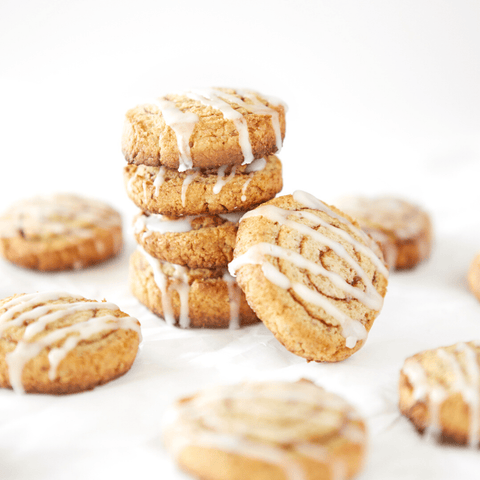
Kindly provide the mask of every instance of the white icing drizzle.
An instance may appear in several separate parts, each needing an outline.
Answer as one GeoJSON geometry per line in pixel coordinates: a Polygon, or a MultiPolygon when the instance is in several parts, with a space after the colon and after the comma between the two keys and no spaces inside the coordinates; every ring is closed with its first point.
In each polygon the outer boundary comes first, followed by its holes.
{"type": "MultiPolygon", "coordinates": [[[[384,277],[388,278],[389,273],[388,269],[373,251],[377,249],[374,241],[360,229],[354,226],[349,220],[330,209],[322,202],[312,195],[302,191],[296,191],[293,195],[294,200],[304,205],[305,207],[322,211],[332,217],[335,218],[341,222],[347,224],[354,233],[364,240],[365,243],[371,247],[375,247],[374,249],[368,247],[358,242],[354,243],[355,248],[368,257],[384,277]]],[[[336,233],[342,235],[340,231],[336,233]]]]}
{"type": "Polygon", "coordinates": [[[177,144],[179,151],[179,166],[178,171],[181,172],[193,168],[193,163],[191,155],[189,142],[194,130],[196,124],[199,120],[198,116],[192,112],[183,112],[178,108],[176,106],[174,102],[163,99],[157,99],[153,102],[160,110],[165,122],[175,133],[177,140],[177,144]]]}
{"type": "Polygon", "coordinates": [[[179,281],[170,287],[178,292],[180,300],[180,307],[179,328],[189,328],[190,324],[189,311],[189,298],[190,286],[188,282],[188,270],[186,267],[172,264],[174,268],[174,272],[172,276],[179,281]]]}
{"type": "MultiPolygon", "coordinates": [[[[145,230],[143,238],[150,236],[154,232],[162,234],[169,233],[184,233],[192,231],[192,222],[196,219],[201,217],[204,215],[193,215],[176,218],[169,217],[159,214],[140,214],[137,218],[134,224],[134,233],[138,234],[145,230]]],[[[230,212],[232,213],[218,214],[218,217],[222,218],[222,219],[234,224],[238,223],[244,212],[230,212]]]]}
{"type": "Polygon", "coordinates": [[[231,173],[227,176],[229,177],[224,178],[225,171],[228,165],[224,165],[218,169],[217,175],[217,179],[216,183],[213,188],[213,193],[216,194],[220,193],[220,192],[225,184],[232,179],[235,175],[236,170],[236,166],[232,167],[231,173]]]}
{"type": "Polygon", "coordinates": [[[241,292],[239,287],[234,277],[231,276],[227,270],[223,276],[223,280],[227,285],[229,298],[230,312],[230,318],[229,329],[238,329],[240,326],[240,319],[239,315],[240,303],[240,298],[241,292]]]}
{"type": "Polygon", "coordinates": [[[446,387],[439,383],[433,383],[429,378],[421,363],[415,357],[411,357],[406,360],[402,370],[413,389],[412,400],[425,402],[428,406],[429,414],[429,422],[425,430],[425,437],[436,440],[441,435],[440,410],[443,403],[452,393],[459,393],[468,407],[469,415],[469,422],[468,443],[471,448],[478,448],[480,440],[480,369],[474,342],[456,344],[453,351],[443,348],[439,348],[434,352],[441,363],[446,364],[454,379],[448,382],[449,392],[446,387]],[[464,369],[459,359],[460,354],[463,358],[464,369]]]}
{"type": "MultiPolygon", "coordinates": [[[[260,115],[268,115],[271,119],[273,129],[275,133],[277,151],[281,150],[283,144],[279,119],[279,115],[277,111],[265,105],[259,100],[254,92],[249,92],[236,89],[237,95],[250,100],[252,104],[243,101],[235,96],[221,92],[221,96],[225,99],[237,104],[244,108],[248,111],[260,115]]],[[[278,100],[274,105],[279,105],[281,104],[278,100]]],[[[244,164],[251,162],[244,161],[244,164]]]]}
{"type": "Polygon", "coordinates": [[[138,245],[137,249],[145,258],[149,264],[153,272],[154,280],[161,293],[163,316],[167,324],[171,326],[175,326],[175,318],[174,318],[170,295],[168,291],[167,276],[163,272],[161,268],[161,261],[148,254],[142,247],[138,245]]]}
{"type": "Polygon", "coordinates": [[[242,187],[241,196],[241,201],[244,202],[247,200],[246,191],[250,183],[253,179],[255,173],[264,169],[267,162],[265,158],[254,160],[251,164],[246,167],[245,173],[248,173],[248,179],[244,183],[242,187]]]}
{"type": "Polygon", "coordinates": [[[76,347],[80,341],[85,340],[100,332],[121,329],[128,329],[136,331],[141,338],[140,328],[137,320],[132,317],[123,317],[119,318],[112,315],[107,315],[90,318],[86,321],[48,331],[48,326],[54,322],[62,319],[81,311],[101,309],[119,310],[114,303],[89,301],[69,303],[47,304],[65,298],[76,300],[80,300],[84,297],[76,297],[64,292],[46,292],[19,296],[6,303],[1,307],[7,309],[0,317],[0,334],[11,327],[19,327],[26,325],[23,336],[17,343],[15,349],[6,355],[10,383],[15,392],[23,393],[22,375],[24,367],[28,362],[46,348],[50,349],[48,356],[50,362],[49,377],[53,382],[57,375],[58,366],[68,353],[76,347]],[[47,332],[35,341],[34,336],[47,332]],[[60,346],[53,346],[59,342],[62,342],[60,346]],[[17,313],[21,314],[14,318],[17,313]]]}
{"type": "MultiPolygon", "coordinates": [[[[286,382],[270,382],[261,386],[257,384],[229,385],[205,390],[188,402],[179,402],[167,412],[168,417],[164,427],[169,438],[168,446],[174,456],[178,457],[184,448],[193,445],[216,449],[261,460],[281,468],[287,480],[306,480],[307,474],[301,462],[293,458],[281,446],[287,443],[292,451],[331,467],[332,478],[336,480],[346,479],[347,465],[341,456],[332,459],[332,452],[322,444],[308,442],[302,438],[303,427],[312,432],[309,422],[318,423],[322,429],[326,427],[349,441],[349,427],[357,431],[350,421],[356,414],[342,399],[321,389],[315,391],[312,384],[297,383],[294,388],[286,382]],[[274,406],[281,405],[279,423],[261,421],[255,422],[255,417],[262,418],[271,416],[272,402],[274,406]],[[338,416],[328,414],[329,409],[343,412],[340,420],[338,416]],[[246,411],[252,419],[248,424],[242,419],[246,411]],[[176,434],[168,435],[169,428],[176,434]]],[[[355,435],[355,443],[364,443],[364,431],[355,435]]]]}
{"type": "Polygon", "coordinates": [[[184,233],[192,230],[191,222],[199,216],[196,215],[181,217],[177,219],[173,219],[160,214],[151,214],[147,215],[143,214],[136,219],[134,226],[134,233],[137,234],[146,229],[145,236],[147,236],[154,232],[162,234],[169,233],[184,233]]]}
{"type": "Polygon", "coordinates": [[[165,181],[165,175],[166,167],[162,166],[160,166],[158,171],[155,177],[153,184],[155,188],[155,196],[158,196],[160,187],[162,186],[165,181]]]}
{"type": "MultiPolygon", "coordinates": [[[[306,259],[298,253],[273,244],[265,243],[260,243],[251,247],[242,255],[233,260],[229,265],[229,270],[233,275],[242,266],[248,264],[257,264],[262,266],[262,270],[267,280],[281,288],[286,290],[290,288],[306,301],[320,307],[337,321],[341,328],[341,334],[345,337],[347,349],[355,347],[357,341],[366,339],[367,331],[361,322],[349,316],[338,308],[325,296],[298,282],[292,282],[272,264],[266,261],[265,257],[270,256],[291,262],[299,268],[304,269],[315,275],[320,275],[328,278],[330,282],[345,293],[347,297],[353,297],[363,304],[368,308],[379,311],[383,305],[383,299],[359,264],[347,251],[342,245],[310,227],[288,218],[294,216],[307,219],[315,225],[320,225],[340,236],[357,250],[367,255],[382,272],[388,275],[388,271],[381,261],[366,247],[355,239],[347,232],[326,222],[311,212],[285,210],[272,205],[265,205],[246,213],[241,220],[255,216],[262,216],[280,224],[285,225],[301,233],[330,248],[354,270],[361,279],[365,287],[365,292],[349,284],[338,274],[327,270],[322,266],[306,259]]],[[[310,208],[322,211],[338,219],[344,223],[349,222],[328,209],[323,203],[316,199],[297,191],[295,200],[310,208]]]]}
{"type": "Polygon", "coordinates": [[[182,206],[185,207],[186,205],[186,196],[188,187],[195,179],[200,173],[199,170],[196,170],[192,173],[188,174],[185,178],[182,184],[182,188],[181,195],[182,206]]]}
{"type": "Polygon", "coordinates": [[[0,237],[6,238],[17,235],[20,230],[25,238],[47,234],[52,235],[62,235],[89,238],[94,234],[93,228],[108,228],[121,226],[121,218],[118,212],[107,205],[96,200],[68,194],[53,194],[55,195],[39,196],[18,202],[11,207],[0,220],[0,237]]]}
{"type": "MultiPolygon", "coordinates": [[[[161,295],[162,307],[166,323],[171,326],[175,326],[175,321],[171,299],[171,290],[175,290],[179,293],[180,309],[179,328],[190,328],[189,307],[189,300],[190,286],[188,280],[188,268],[186,267],[170,263],[174,268],[174,273],[168,276],[174,280],[169,286],[167,276],[162,270],[161,266],[164,262],[151,256],[138,244],[137,249],[146,259],[153,271],[154,280],[160,291],[161,295]]],[[[241,291],[234,278],[233,279],[226,269],[223,275],[223,281],[227,284],[229,295],[230,319],[229,328],[234,329],[239,328],[240,324],[239,312],[241,291]]]]}
{"type": "MultiPolygon", "coordinates": [[[[221,98],[224,97],[223,92],[213,89],[206,89],[198,90],[198,89],[186,94],[188,97],[205,105],[220,111],[226,119],[233,121],[239,135],[239,142],[244,159],[244,164],[251,163],[254,159],[251,145],[249,137],[248,126],[242,114],[236,110],[228,103],[221,98]]],[[[235,99],[231,102],[239,104],[241,100],[235,96],[231,96],[235,99]]]]}

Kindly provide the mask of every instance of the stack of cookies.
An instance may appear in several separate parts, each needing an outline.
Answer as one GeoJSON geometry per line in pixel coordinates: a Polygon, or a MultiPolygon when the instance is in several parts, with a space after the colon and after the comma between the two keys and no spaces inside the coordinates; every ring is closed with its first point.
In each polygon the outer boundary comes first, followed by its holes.
{"type": "Polygon", "coordinates": [[[227,266],[232,259],[239,219],[247,211],[273,198],[282,189],[282,165],[274,154],[280,150],[285,134],[285,106],[280,101],[249,91],[213,88],[169,95],[127,111],[122,141],[122,149],[128,164],[123,172],[128,196],[141,210],[134,222],[134,232],[138,246],[130,260],[130,283],[133,294],[154,313],[164,318],[168,324],[183,327],[204,327],[235,328],[258,321],[233,277],[228,273],[227,266]]]}

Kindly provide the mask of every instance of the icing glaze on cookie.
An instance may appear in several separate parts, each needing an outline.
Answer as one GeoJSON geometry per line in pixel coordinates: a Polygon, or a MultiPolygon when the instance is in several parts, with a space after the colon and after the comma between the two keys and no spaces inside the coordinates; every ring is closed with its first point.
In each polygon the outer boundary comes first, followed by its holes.
{"type": "MultiPolygon", "coordinates": [[[[277,111],[267,106],[259,100],[256,93],[238,90],[236,95],[228,93],[220,89],[212,88],[204,89],[193,89],[184,93],[180,94],[200,104],[221,112],[224,118],[233,122],[238,133],[238,140],[243,157],[243,164],[250,164],[254,159],[248,126],[244,116],[237,108],[242,108],[251,113],[270,117],[274,133],[277,152],[282,148],[282,140],[279,116],[277,111]]],[[[166,123],[175,132],[179,154],[179,165],[177,170],[181,172],[193,168],[193,162],[190,147],[190,139],[199,120],[197,115],[189,111],[183,111],[176,106],[175,102],[162,98],[151,102],[158,107],[166,123]]],[[[267,101],[272,105],[277,106],[282,105],[286,109],[283,103],[270,97],[267,101]]]]}
{"type": "MultiPolygon", "coordinates": [[[[286,226],[301,233],[330,248],[354,270],[365,286],[365,291],[349,284],[336,273],[329,271],[322,266],[305,258],[298,253],[280,246],[263,242],[252,246],[244,253],[229,264],[229,270],[233,275],[242,266],[248,264],[257,264],[262,266],[262,270],[265,276],[269,281],[286,290],[291,289],[298,295],[306,301],[322,308],[330,315],[337,320],[341,328],[341,333],[346,340],[346,347],[351,348],[355,347],[357,341],[366,339],[367,331],[360,321],[351,317],[337,308],[328,297],[317,292],[300,283],[291,281],[273,265],[266,260],[266,255],[289,261],[299,268],[304,269],[315,275],[320,275],[328,278],[332,284],[343,291],[347,297],[355,298],[368,308],[379,311],[383,305],[383,299],[354,257],[350,255],[342,245],[305,224],[296,222],[294,217],[307,219],[316,226],[320,225],[328,230],[333,231],[359,251],[368,257],[380,272],[387,278],[389,272],[383,263],[370,248],[354,239],[349,233],[324,221],[312,212],[284,210],[273,205],[265,205],[248,212],[242,217],[242,221],[255,216],[262,216],[278,224],[286,226]]],[[[316,198],[304,192],[294,192],[294,200],[311,209],[322,211],[328,215],[348,224],[353,231],[370,244],[373,242],[347,219],[334,212],[316,198]]]]}
{"type": "MultiPolygon", "coordinates": [[[[162,269],[162,264],[168,263],[153,257],[144,250],[141,246],[137,246],[137,250],[143,255],[152,269],[155,283],[160,291],[163,311],[163,316],[167,324],[171,326],[175,326],[175,320],[173,311],[171,291],[175,290],[179,293],[180,309],[179,328],[190,328],[189,307],[189,300],[190,286],[188,272],[189,268],[169,263],[174,269],[172,273],[167,276],[162,269]]],[[[239,311],[241,290],[225,268],[223,275],[223,281],[227,284],[230,310],[230,315],[229,328],[235,329],[240,327],[239,311]]]]}
{"type": "Polygon", "coordinates": [[[23,393],[22,374],[24,368],[28,361],[39,355],[42,350],[49,349],[48,358],[50,362],[49,378],[53,381],[56,377],[58,365],[80,342],[86,340],[99,333],[122,329],[134,330],[141,336],[139,322],[133,317],[117,317],[113,315],[93,316],[84,321],[54,329],[50,328],[53,323],[81,311],[94,311],[102,309],[118,310],[117,306],[111,303],[103,302],[86,301],[82,296],[75,297],[65,292],[49,292],[20,295],[3,304],[0,308],[6,309],[0,316],[0,335],[6,335],[9,329],[13,327],[25,327],[22,337],[17,342],[14,350],[6,354],[6,362],[8,366],[9,381],[15,392],[23,393]],[[70,303],[60,303],[48,304],[63,299],[72,299],[77,301],[70,303]]]}
{"type": "Polygon", "coordinates": [[[183,112],[178,108],[176,107],[175,103],[165,99],[156,99],[153,103],[159,108],[166,123],[175,133],[177,140],[177,144],[179,152],[179,171],[184,171],[192,168],[193,164],[189,144],[190,138],[199,119],[197,115],[192,112],[183,112]]]}
{"type": "Polygon", "coordinates": [[[0,237],[5,238],[16,236],[20,230],[24,238],[30,238],[48,235],[68,235],[80,237],[90,237],[94,235],[92,228],[98,227],[102,228],[121,227],[121,218],[119,214],[103,203],[74,195],[66,194],[54,194],[56,195],[40,196],[21,201],[11,207],[0,220],[0,237]]]}
{"type": "Polygon", "coordinates": [[[346,441],[361,445],[365,444],[365,431],[353,422],[361,422],[357,414],[343,399],[322,389],[307,381],[293,383],[281,382],[249,383],[211,388],[183,401],[178,402],[168,411],[164,421],[164,429],[167,433],[169,449],[177,459],[187,446],[211,448],[262,461],[279,467],[287,480],[306,480],[308,476],[302,462],[289,453],[297,453],[310,459],[330,466],[331,479],[338,480],[348,478],[345,458],[336,454],[329,441],[337,442],[346,441]]]}
{"type": "Polygon", "coordinates": [[[468,409],[468,445],[473,448],[478,448],[480,440],[480,367],[478,358],[479,342],[462,342],[454,345],[425,352],[433,356],[430,360],[435,359],[435,363],[438,367],[445,366],[447,374],[442,375],[442,381],[432,376],[422,365],[423,354],[412,356],[405,361],[402,372],[406,377],[412,389],[412,399],[416,402],[422,402],[427,404],[429,415],[425,431],[426,437],[438,440],[443,432],[440,416],[441,405],[451,396],[459,392],[468,409]]]}

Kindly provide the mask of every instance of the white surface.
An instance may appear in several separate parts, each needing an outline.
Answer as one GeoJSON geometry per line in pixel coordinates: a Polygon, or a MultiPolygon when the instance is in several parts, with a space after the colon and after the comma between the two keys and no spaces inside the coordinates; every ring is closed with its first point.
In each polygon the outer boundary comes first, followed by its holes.
{"type": "Polygon", "coordinates": [[[67,397],[19,396],[10,391],[0,391],[0,479],[5,480],[83,478],[142,478],[183,479],[162,448],[160,428],[163,409],[173,400],[209,384],[256,378],[309,378],[352,401],[366,417],[370,432],[370,450],[367,467],[359,479],[380,480],[478,478],[480,459],[478,451],[428,444],[397,411],[397,374],[405,358],[422,349],[480,338],[480,305],[467,290],[465,274],[480,245],[479,189],[480,160],[480,5],[473,1],[264,1],[225,2],[85,1],[80,2],[3,0],[0,5],[0,141],[1,150],[0,206],[42,192],[71,191],[107,200],[124,214],[127,244],[121,257],[103,266],[80,272],[38,274],[0,262],[0,297],[14,293],[60,288],[92,298],[105,298],[141,320],[145,339],[132,370],[124,377],[91,392],[67,397]],[[238,331],[181,331],[169,328],[137,303],[127,289],[127,262],[134,245],[129,224],[135,210],[123,191],[120,137],[125,110],[152,96],[187,87],[214,85],[250,87],[285,100],[289,105],[285,146],[279,157],[284,161],[285,194],[301,188],[328,202],[347,193],[392,193],[418,202],[431,213],[435,226],[435,249],[430,261],[412,272],[392,274],[385,305],[364,348],[342,364],[309,364],[287,352],[262,325],[238,331]]]}

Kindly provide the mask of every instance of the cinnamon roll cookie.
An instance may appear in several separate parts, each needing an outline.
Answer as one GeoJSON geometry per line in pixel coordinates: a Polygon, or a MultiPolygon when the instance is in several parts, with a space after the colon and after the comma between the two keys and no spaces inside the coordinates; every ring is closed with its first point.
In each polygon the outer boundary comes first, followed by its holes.
{"type": "Polygon", "coordinates": [[[379,249],[375,242],[363,232],[355,222],[334,207],[330,207],[307,193],[298,191],[291,195],[278,197],[245,214],[240,221],[234,258],[229,267],[245,294],[249,304],[258,316],[288,350],[311,361],[339,361],[348,357],[361,348],[374,321],[381,309],[386,292],[388,272],[379,249]]]}
{"type": "Polygon", "coordinates": [[[129,370],[136,356],[141,336],[139,322],[118,309],[116,305],[104,301],[100,302],[62,292],[49,292],[15,295],[0,301],[0,387],[12,388],[17,392],[60,394],[67,394],[88,390],[117,378],[129,370]]]}
{"type": "Polygon", "coordinates": [[[227,267],[207,268],[190,268],[162,261],[148,254],[141,246],[131,255],[130,264],[130,288],[135,297],[151,311],[164,319],[168,325],[184,328],[229,328],[233,329],[258,322],[258,319],[247,303],[244,295],[234,279],[228,272],[227,267]]]}
{"type": "Polygon", "coordinates": [[[226,165],[248,164],[257,159],[274,154],[281,149],[285,131],[285,116],[286,106],[280,101],[255,92],[236,89],[211,88],[193,90],[183,93],[168,95],[127,111],[122,138],[122,150],[127,161],[132,164],[158,167],[162,166],[180,171],[190,170],[194,168],[216,168],[226,165]]]}
{"type": "Polygon", "coordinates": [[[162,215],[142,212],[136,216],[134,223],[134,231],[137,242],[150,255],[163,261],[193,268],[214,268],[227,265],[233,258],[233,254],[238,226],[238,221],[245,212],[230,213],[215,215],[197,215],[173,218],[162,215]]]}
{"type": "Polygon", "coordinates": [[[399,389],[399,409],[413,424],[417,430],[438,441],[452,442],[478,448],[480,440],[480,342],[467,342],[421,352],[406,359],[400,374],[399,389]]]}
{"type": "Polygon", "coordinates": [[[342,210],[357,220],[363,230],[367,233],[380,245],[386,261],[390,268],[400,270],[413,268],[423,261],[429,258],[432,247],[432,227],[429,215],[418,206],[401,199],[384,196],[379,198],[356,197],[345,197],[335,204],[342,210]]]}
{"type": "Polygon", "coordinates": [[[117,211],[102,202],[70,194],[57,194],[23,200],[12,206],[0,219],[0,255],[9,261],[23,267],[44,271],[72,269],[82,268],[102,262],[118,254],[123,246],[121,216],[117,211]]]}
{"type": "Polygon", "coordinates": [[[300,479],[317,480],[350,479],[363,468],[366,446],[366,433],[365,424],[354,409],[341,398],[306,380],[295,382],[258,382],[214,387],[177,401],[165,415],[163,442],[181,468],[196,477],[206,480],[241,480],[245,479],[270,480],[300,479]]]}
{"type": "Polygon", "coordinates": [[[143,211],[176,217],[187,215],[215,214],[247,210],[274,197],[283,188],[281,161],[275,155],[253,161],[250,165],[243,166],[223,166],[218,169],[208,170],[195,169],[181,172],[163,167],[153,167],[142,165],[127,165],[124,169],[124,177],[126,192],[130,199],[143,211]]]}

